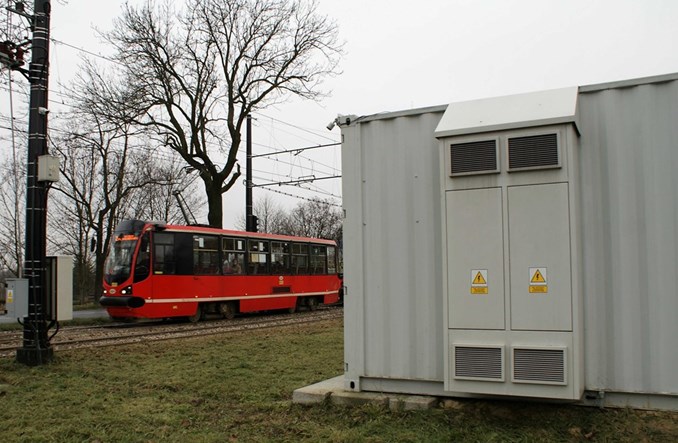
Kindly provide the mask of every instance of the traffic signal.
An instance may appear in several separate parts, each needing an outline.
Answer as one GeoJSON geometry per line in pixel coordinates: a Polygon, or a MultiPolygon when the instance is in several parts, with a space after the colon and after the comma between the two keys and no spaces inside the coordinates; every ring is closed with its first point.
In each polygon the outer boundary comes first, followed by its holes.
{"type": "Polygon", "coordinates": [[[258,232],[258,217],[254,215],[251,215],[247,218],[246,223],[246,230],[249,232],[258,232]]]}

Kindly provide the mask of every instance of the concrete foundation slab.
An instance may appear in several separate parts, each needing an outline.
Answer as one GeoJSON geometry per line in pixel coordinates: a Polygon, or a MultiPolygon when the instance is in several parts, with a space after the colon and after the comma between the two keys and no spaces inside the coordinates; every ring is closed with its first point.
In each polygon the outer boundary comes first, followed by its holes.
{"type": "Polygon", "coordinates": [[[434,408],[438,405],[439,401],[436,397],[413,395],[409,396],[393,396],[389,397],[389,408],[394,411],[425,410],[434,408]]]}
{"type": "Polygon", "coordinates": [[[343,375],[298,389],[293,392],[293,403],[305,405],[319,404],[328,401],[336,405],[351,406],[357,406],[365,404],[375,404],[386,406],[393,410],[412,410],[429,409],[435,407],[438,403],[437,397],[423,396],[407,396],[403,395],[368,392],[360,392],[346,391],[343,386],[344,382],[344,377],[343,375]]]}

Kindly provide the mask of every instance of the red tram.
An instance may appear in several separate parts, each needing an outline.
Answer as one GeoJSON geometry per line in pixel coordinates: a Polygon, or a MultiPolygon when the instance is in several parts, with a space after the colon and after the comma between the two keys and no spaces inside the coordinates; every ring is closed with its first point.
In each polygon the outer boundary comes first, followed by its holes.
{"type": "Polygon", "coordinates": [[[292,312],[298,307],[306,306],[313,310],[319,304],[338,303],[342,283],[337,269],[337,247],[335,241],[318,239],[224,230],[206,227],[171,225],[137,220],[125,220],[117,226],[104,269],[103,294],[99,301],[113,319],[186,317],[196,322],[209,313],[218,313],[229,319],[238,313],[280,309],[286,309],[292,312]]]}

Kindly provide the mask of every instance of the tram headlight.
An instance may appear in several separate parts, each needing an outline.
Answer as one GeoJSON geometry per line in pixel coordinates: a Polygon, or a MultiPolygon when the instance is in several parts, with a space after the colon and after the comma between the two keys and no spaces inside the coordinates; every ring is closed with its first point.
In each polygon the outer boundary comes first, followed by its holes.
{"type": "Polygon", "coordinates": [[[124,288],[120,291],[121,296],[122,295],[126,295],[124,296],[132,295],[132,286],[128,286],[124,288]]]}

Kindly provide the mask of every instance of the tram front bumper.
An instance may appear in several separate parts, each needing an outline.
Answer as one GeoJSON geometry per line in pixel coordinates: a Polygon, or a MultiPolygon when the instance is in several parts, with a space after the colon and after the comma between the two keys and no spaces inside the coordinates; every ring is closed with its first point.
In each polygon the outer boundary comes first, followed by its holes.
{"type": "Polygon", "coordinates": [[[107,307],[119,307],[138,308],[142,307],[145,303],[144,299],[140,297],[128,296],[102,296],[99,301],[100,305],[107,307]]]}

